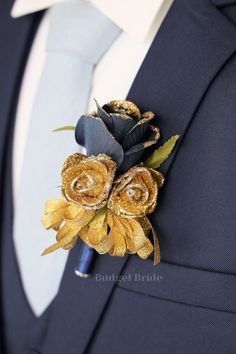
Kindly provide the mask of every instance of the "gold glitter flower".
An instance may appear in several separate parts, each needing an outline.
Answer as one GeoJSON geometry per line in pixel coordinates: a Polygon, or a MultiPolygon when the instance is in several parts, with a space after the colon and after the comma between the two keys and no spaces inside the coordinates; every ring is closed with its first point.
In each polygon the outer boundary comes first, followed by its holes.
{"type": "Polygon", "coordinates": [[[108,156],[104,154],[100,154],[97,156],[91,156],[87,157],[81,154],[77,153],[70,156],[65,162],[62,169],[62,193],[66,200],[79,204],[85,208],[95,210],[100,209],[106,205],[108,196],[114,179],[116,168],[116,163],[108,156]]]}
{"type": "Polygon", "coordinates": [[[161,173],[151,168],[144,167],[140,166],[135,166],[122,175],[114,182],[114,186],[111,192],[108,202],[108,208],[114,213],[121,216],[135,218],[144,216],[153,212],[157,204],[158,188],[162,187],[164,182],[164,178],[161,173]]]}

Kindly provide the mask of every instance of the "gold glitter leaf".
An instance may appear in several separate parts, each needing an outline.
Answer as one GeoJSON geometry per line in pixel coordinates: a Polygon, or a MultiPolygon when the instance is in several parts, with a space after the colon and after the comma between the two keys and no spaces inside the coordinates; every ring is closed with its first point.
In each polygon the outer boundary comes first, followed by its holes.
{"type": "Polygon", "coordinates": [[[47,230],[51,228],[56,229],[57,229],[63,220],[64,213],[68,205],[67,201],[61,200],[50,200],[45,203],[45,213],[41,220],[43,225],[47,230]]]}
{"type": "Polygon", "coordinates": [[[106,238],[107,234],[107,227],[106,216],[107,210],[108,209],[104,208],[100,210],[99,210],[89,224],[88,229],[88,241],[92,248],[98,245],[106,238]]]}
{"type": "Polygon", "coordinates": [[[45,213],[42,219],[42,222],[46,229],[52,228],[56,229],[57,233],[56,237],[57,243],[45,249],[42,255],[48,254],[60,248],[68,249],[72,248],[75,244],[78,237],[79,231],[88,224],[93,218],[96,212],[92,210],[87,210],[80,205],[73,204],[62,200],[56,200],[54,201],[48,201],[45,206],[45,213]]]}

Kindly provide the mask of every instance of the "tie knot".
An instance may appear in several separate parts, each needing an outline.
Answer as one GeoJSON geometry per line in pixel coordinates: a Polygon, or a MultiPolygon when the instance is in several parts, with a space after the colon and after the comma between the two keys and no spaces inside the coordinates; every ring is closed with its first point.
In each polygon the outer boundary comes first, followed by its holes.
{"type": "Polygon", "coordinates": [[[91,4],[87,1],[83,0],[69,0],[64,2],[56,4],[50,8],[50,25],[47,46],[47,51],[62,52],[71,52],[79,55],[80,59],[94,64],[97,63],[121,31],[119,27],[117,26],[109,19],[91,4]]]}

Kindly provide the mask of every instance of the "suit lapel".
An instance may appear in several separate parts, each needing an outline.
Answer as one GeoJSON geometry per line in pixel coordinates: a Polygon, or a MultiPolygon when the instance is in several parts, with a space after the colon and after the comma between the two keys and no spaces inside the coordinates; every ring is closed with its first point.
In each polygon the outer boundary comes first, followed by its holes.
{"type": "MultiPolygon", "coordinates": [[[[158,122],[161,129],[162,142],[168,139],[171,135],[181,134],[181,142],[179,148],[184,142],[184,137],[207,90],[218,73],[236,50],[236,27],[226,19],[210,0],[175,0],[143,64],[129,93],[129,99],[134,101],[145,110],[153,110],[158,114],[159,118],[158,122]]],[[[178,147],[161,168],[162,172],[166,175],[178,151],[178,147]]]]}
{"type": "MultiPolygon", "coordinates": [[[[176,0],[171,8],[154,41],[139,71],[127,98],[135,102],[144,110],[153,110],[159,114],[159,125],[162,131],[162,141],[166,140],[170,136],[177,133],[182,135],[182,143],[196,111],[208,88],[214,78],[236,50],[236,29],[215,7],[210,0],[176,0]]],[[[77,250],[76,247],[70,254],[59,292],[52,306],[52,316],[45,348],[45,354],[53,351],[59,354],[67,352],[68,348],[77,353],[84,353],[88,344],[100,321],[103,311],[111,300],[117,276],[122,272],[129,258],[116,258],[108,256],[98,256],[96,266],[96,273],[106,275],[110,274],[110,278],[105,281],[98,281],[95,276],[89,279],[76,278],[73,273],[73,268],[76,262],[77,250]]],[[[163,165],[163,172],[166,174],[170,167],[178,150],[176,149],[170,160],[163,165]]]]}

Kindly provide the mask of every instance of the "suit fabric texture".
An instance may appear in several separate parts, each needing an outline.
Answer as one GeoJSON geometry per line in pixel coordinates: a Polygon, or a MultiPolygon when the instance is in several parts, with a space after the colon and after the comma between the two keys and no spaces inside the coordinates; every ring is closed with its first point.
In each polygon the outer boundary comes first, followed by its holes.
{"type": "Polygon", "coordinates": [[[152,259],[141,261],[135,256],[116,258],[104,255],[97,258],[96,267],[97,276],[85,280],[75,277],[73,270],[78,252],[77,246],[70,253],[58,295],[40,318],[35,318],[28,305],[21,284],[12,239],[12,222],[13,218],[11,170],[12,135],[14,126],[15,110],[24,68],[37,25],[42,17],[40,13],[14,20],[9,17],[11,2],[5,1],[0,16],[0,108],[0,155],[1,173],[0,177],[1,209],[1,285],[2,323],[1,328],[2,354],[16,354],[32,348],[42,354],[117,353],[143,353],[234,354],[236,350],[236,281],[235,192],[236,156],[235,133],[236,99],[236,2],[219,0],[175,0],[154,41],[136,77],[127,98],[134,102],[144,111],[150,109],[158,114],[163,141],[177,133],[181,135],[181,140],[171,157],[161,169],[166,177],[165,187],[161,193],[158,207],[151,220],[159,236],[162,258],[161,264],[153,268],[152,259]],[[110,276],[106,281],[99,278],[100,274],[110,276]]]}

